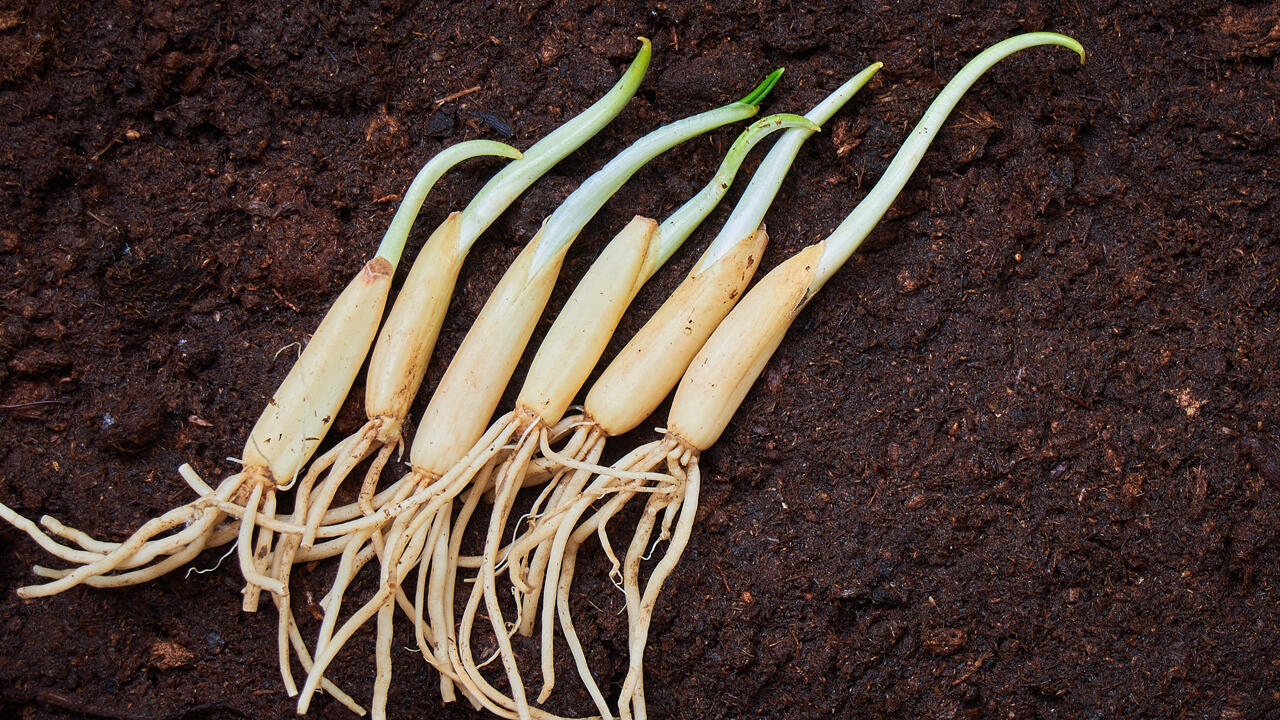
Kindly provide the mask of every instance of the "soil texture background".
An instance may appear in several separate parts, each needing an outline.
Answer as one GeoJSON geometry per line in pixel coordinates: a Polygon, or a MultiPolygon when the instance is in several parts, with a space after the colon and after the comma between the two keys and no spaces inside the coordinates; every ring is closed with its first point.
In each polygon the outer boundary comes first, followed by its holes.
{"type": "MultiPolygon", "coordinates": [[[[415,3],[343,1],[288,8],[269,3],[2,2],[0,17],[0,501],[32,519],[45,513],[114,541],[192,495],[174,469],[188,461],[208,479],[225,475],[264,403],[340,288],[374,248],[415,170],[438,149],[468,138],[504,139],[523,149],[607,90],[646,35],[654,40],[654,59],[641,91],[618,119],[524,194],[478,243],[465,267],[427,380],[430,389],[505,266],[576,183],[647,130],[741,96],[776,66],[787,70],[764,112],[803,112],[867,63],[884,61],[884,71],[804,147],[769,216],[765,269],[831,231],[876,179],[933,95],[978,50],[1017,31],[1054,30],[1079,38],[1090,54],[1083,65],[1065,48],[1035,48],[998,65],[962,102],[887,218],[799,319],[717,446],[703,456],[704,487],[696,533],[657,606],[646,664],[650,715],[665,718],[1280,718],[1280,83],[1280,12],[1274,3],[1028,2],[415,3]]],[[[275,610],[242,614],[236,563],[125,590],[80,589],[28,602],[13,593],[48,556],[19,531],[0,525],[0,716],[27,718],[284,718],[293,715],[275,666],[275,610]]],[[[636,213],[662,218],[703,184],[738,130],[729,127],[668,152],[645,169],[588,226],[570,254],[551,306],[556,308],[610,236],[636,213]]],[[[623,602],[596,550],[579,560],[576,621],[601,685],[614,696],[626,672],[623,602]]],[[[440,706],[434,672],[415,656],[403,621],[391,698],[393,718],[482,717],[463,705],[440,706]]],[[[736,191],[639,296],[618,334],[628,338],[672,289],[725,218],[736,191]]],[[[498,167],[475,160],[447,176],[424,204],[409,252],[498,167]]],[[[362,701],[372,690],[373,633],[364,632],[335,663],[330,675],[362,701]]],[[[307,623],[334,570],[327,562],[295,571],[295,610],[307,623]]],[[[554,712],[593,713],[563,652],[554,712]]],[[[364,418],[357,386],[331,437],[354,430],[364,418]]],[[[312,717],[351,718],[339,704],[318,696],[312,717]]],[[[614,450],[650,439],[666,408],[614,450]]],[[[222,551],[209,551],[194,565],[213,568],[222,551]]]]}

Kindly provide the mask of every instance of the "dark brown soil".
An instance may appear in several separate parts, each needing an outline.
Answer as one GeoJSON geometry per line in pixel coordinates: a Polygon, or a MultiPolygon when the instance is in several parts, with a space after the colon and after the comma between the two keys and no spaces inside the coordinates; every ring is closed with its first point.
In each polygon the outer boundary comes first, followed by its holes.
{"type": "MultiPolygon", "coordinates": [[[[175,0],[165,3],[0,2],[0,269],[0,500],[32,518],[46,513],[114,540],[191,495],[174,470],[188,460],[209,478],[223,474],[288,361],[276,351],[304,338],[377,241],[415,167],[443,146],[469,137],[504,138],[524,147],[609,88],[644,34],[655,39],[654,60],[642,92],[614,124],[529,191],[478,246],[465,270],[431,372],[437,378],[504,265],[575,183],[648,128],[739,96],[776,65],[788,70],[765,109],[802,111],[868,62],[885,61],[884,72],[805,149],[770,215],[766,267],[830,231],[872,183],[935,91],[979,48],[1024,29],[1072,33],[1091,53],[1083,67],[1063,48],[1031,50],[997,67],[962,104],[883,225],[804,313],[717,447],[702,458],[707,480],[696,535],[659,604],[648,655],[647,696],[653,717],[1280,718],[1280,139],[1277,7],[1180,2],[830,3],[455,3],[347,2],[316,10],[175,0]]],[[[234,564],[125,591],[80,590],[27,602],[13,593],[48,556],[7,525],[0,533],[0,717],[262,718],[291,716],[274,664],[274,611],[242,615],[234,564]]],[[[735,132],[729,128],[656,160],[587,229],[567,264],[559,299],[611,233],[635,213],[662,216],[700,186],[735,132]]],[[[596,552],[583,557],[577,623],[606,690],[616,692],[625,669],[622,604],[596,552]]],[[[440,708],[433,673],[407,650],[396,653],[394,717],[473,717],[465,708],[440,708]]],[[[419,232],[462,204],[495,167],[480,160],[449,176],[423,208],[419,232]]],[[[654,282],[623,326],[631,333],[680,278],[715,227],[705,228],[654,282]]],[[[360,635],[332,671],[360,699],[371,690],[372,636],[360,635]]],[[[323,593],[330,566],[299,569],[298,611],[323,593]]],[[[550,707],[561,712],[592,712],[585,693],[564,688],[550,707]]],[[[349,717],[336,702],[317,700],[314,717],[349,717]]],[[[356,391],[338,430],[351,430],[361,414],[356,391]]]]}

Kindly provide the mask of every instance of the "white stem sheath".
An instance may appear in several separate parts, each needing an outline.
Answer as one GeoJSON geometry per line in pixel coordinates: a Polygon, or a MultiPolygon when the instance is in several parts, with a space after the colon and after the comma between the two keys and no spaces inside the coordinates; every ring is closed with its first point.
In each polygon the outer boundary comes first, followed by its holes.
{"type": "Polygon", "coordinates": [[[542,241],[541,231],[524,249],[503,276],[468,332],[435,391],[415,435],[410,454],[412,465],[420,472],[442,476],[454,466],[483,434],[551,293],[568,245],[534,272],[530,267],[542,241]]]}
{"type": "MultiPolygon", "coordinates": [[[[813,133],[812,128],[796,127],[786,131],[773,146],[752,177],[725,223],[695,267],[699,271],[704,270],[723,256],[743,237],[762,225],[763,219],[801,147],[813,133]]],[[[859,91],[883,66],[877,62],[867,67],[844,83],[803,116],[818,125],[823,125],[859,91]]]]}
{"type": "Polygon", "coordinates": [[[791,323],[802,307],[823,250],[823,242],[807,248],[778,266],[764,277],[721,322],[694,359],[677,388],[668,422],[668,430],[698,450],[706,450],[718,439],[767,362],[781,342],[791,323]]]}
{"type": "Polygon", "coordinates": [[[384,258],[376,257],[365,265],[333,304],[294,365],[273,395],[249,436],[242,457],[245,467],[267,467],[276,484],[290,482],[323,439],[346,396],[365,358],[381,318],[393,274],[391,263],[384,258]]]}
{"type": "Polygon", "coordinates": [[[408,235],[426,197],[442,175],[454,166],[467,159],[479,156],[490,155],[519,160],[522,154],[510,145],[488,140],[472,140],[453,145],[440,151],[420,169],[403,196],[403,200],[385,234],[376,254],[388,260],[394,268],[398,266],[408,235]]]}
{"type": "MultiPolygon", "coordinates": [[[[454,212],[439,226],[419,252],[391,308],[370,358],[366,387],[366,411],[370,418],[380,417],[400,421],[405,417],[424,376],[448,307],[465,254],[457,250],[461,213],[454,212]]],[[[398,440],[400,422],[394,422],[395,427],[379,427],[381,443],[398,440]]]]}
{"type": "Polygon", "coordinates": [[[733,245],[704,270],[701,261],[652,317],[618,354],[593,385],[585,400],[585,411],[608,435],[617,436],[636,427],[655,410],[685,372],[695,355],[745,290],[757,269],[767,241],[767,234],[761,228],[733,245]]]}
{"type": "Polygon", "coordinates": [[[640,37],[641,48],[624,74],[606,94],[589,107],[526,150],[521,161],[510,164],[497,174],[476,195],[463,212],[458,242],[459,253],[465,255],[474,241],[507,209],[517,196],[566,156],[596,134],[620,112],[637,90],[647,70],[651,55],[651,42],[646,38],[640,37]]]}
{"type": "Polygon", "coordinates": [[[658,226],[654,220],[636,215],[614,238],[591,266],[566,302],[544,339],[533,361],[516,404],[535,412],[548,427],[559,421],[601,356],[631,300],[648,277],[646,260],[658,226]]]}

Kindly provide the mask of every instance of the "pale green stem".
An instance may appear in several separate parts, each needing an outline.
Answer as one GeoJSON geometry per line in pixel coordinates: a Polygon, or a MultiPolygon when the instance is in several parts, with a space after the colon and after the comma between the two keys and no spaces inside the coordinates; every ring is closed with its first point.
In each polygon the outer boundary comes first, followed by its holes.
{"type": "Polygon", "coordinates": [[[478,156],[491,155],[519,160],[522,156],[518,150],[504,143],[488,140],[474,140],[456,144],[441,151],[423,166],[412,181],[379,246],[376,256],[388,260],[394,269],[398,264],[411,228],[427,195],[444,173],[462,161],[478,156]]]}
{"type": "Polygon", "coordinates": [[[532,275],[567,248],[604,203],[636,172],[653,158],[680,143],[721,126],[753,116],[758,112],[758,105],[777,82],[780,70],[772,74],[745,98],[718,108],[673,122],[647,134],[620,153],[580,185],[546,220],[541,231],[541,239],[529,271],[532,275]]]}
{"type": "Polygon", "coordinates": [[[459,252],[464,255],[476,240],[519,195],[552,167],[592,137],[618,114],[635,93],[646,72],[651,54],[651,42],[641,36],[642,47],[628,69],[611,90],[594,104],[526,150],[523,159],[508,165],[485,185],[462,212],[459,234],[459,252]]]}
{"type": "Polygon", "coordinates": [[[1001,60],[1021,50],[1040,45],[1058,45],[1074,50],[1084,60],[1085,52],[1082,46],[1072,38],[1054,33],[1037,32],[1019,35],[1000,42],[985,50],[963,67],[938,95],[897,153],[880,179],[863,200],[824,242],[825,247],[809,291],[810,297],[842,266],[876,225],[903,188],[945,120],[964,94],[984,73],[1001,60]]]}
{"type": "MultiPolygon", "coordinates": [[[[788,131],[776,142],[759,166],[722,229],[699,260],[694,271],[703,271],[715,264],[743,239],[750,236],[761,224],[765,215],[804,142],[813,134],[813,130],[796,128],[788,131]]],[[[860,90],[883,66],[878,62],[869,66],[847,81],[806,114],[806,118],[818,125],[824,124],[860,90]]]]}
{"type": "Polygon", "coordinates": [[[756,121],[739,135],[726,154],[712,180],[700,191],[666,219],[659,227],[656,243],[652,246],[642,277],[647,278],[664,264],[723,198],[750,150],[767,135],[784,128],[796,128],[807,134],[819,131],[820,127],[815,122],[802,116],[791,114],[776,114],[756,121]]]}

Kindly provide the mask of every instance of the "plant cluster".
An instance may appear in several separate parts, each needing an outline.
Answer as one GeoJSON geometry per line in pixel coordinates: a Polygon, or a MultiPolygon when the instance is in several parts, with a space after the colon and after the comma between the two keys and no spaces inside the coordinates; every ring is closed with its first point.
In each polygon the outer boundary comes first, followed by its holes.
{"type": "Polygon", "coordinates": [[[779,114],[760,119],[742,131],[705,187],[661,222],[639,215],[619,230],[574,289],[537,350],[513,409],[492,419],[548,301],[564,259],[585,225],[634,173],[659,154],[702,133],[752,117],[783,73],[776,70],[743,99],[660,127],[636,141],[586,180],[550,215],[502,277],[436,386],[409,446],[410,471],[383,484],[389,459],[405,445],[402,430],[421,385],[463,261],[478,238],[525,189],[615,118],[639,87],[651,54],[648,40],[617,84],[596,103],[523,152],[490,140],[464,142],[438,153],[416,176],[374,256],[342,291],[249,434],[236,471],[213,488],[186,464],[179,471],[197,498],[148,522],[124,542],[104,542],[46,516],[37,524],[0,504],[0,514],[71,568],[34,568],[48,582],[18,589],[23,597],[49,596],[82,584],[106,588],[142,583],[185,565],[206,549],[233,543],[245,583],[243,609],[256,611],[264,590],[277,608],[279,665],[284,687],[305,714],[316,692],[326,692],[361,715],[367,711],[325,674],[353,633],[372,621],[377,629],[372,716],[385,719],[392,672],[393,622],[397,608],[409,617],[422,657],[439,671],[442,700],[464,699],[503,718],[552,718],[538,707],[552,694],[557,629],[601,717],[645,718],[643,657],[656,599],[692,535],[700,487],[699,455],[716,442],[801,310],[855,251],[895,200],[960,97],[991,67],[1018,50],[1051,43],[1085,53],[1074,39],[1051,33],[1029,33],[995,44],[967,64],[938,95],[869,193],[828,237],[794,254],[750,286],[767,239],[762,220],[799,150],[880,68],[879,62],[861,70],[805,115],[779,114]],[[574,626],[570,600],[579,549],[596,536],[627,606],[629,670],[613,704],[596,682],[574,626]],[[576,412],[570,411],[640,287],[657,272],[723,198],[752,146],[781,130],[719,233],[670,297],[603,370],[576,412]],[[458,163],[483,154],[511,159],[462,209],[447,216],[421,249],[384,318],[396,266],[424,198],[443,173],[458,163]],[[293,615],[289,582],[293,564],[338,557],[315,642],[308,643],[293,615]],[[313,459],[367,357],[364,427],[313,459]],[[603,465],[605,442],[641,424],[674,389],[674,398],[663,436],[603,465]],[[532,704],[510,638],[515,633],[540,636],[540,691],[532,704]],[[609,540],[608,522],[636,497],[644,504],[621,558],[609,540]],[[373,563],[378,579],[375,593],[355,604],[347,596],[358,574],[373,563]],[[495,657],[477,659],[473,637],[487,625],[497,645],[495,657]],[[363,466],[356,502],[335,507],[338,489],[363,466]],[[484,543],[478,556],[462,554],[467,528],[478,527],[484,543]],[[482,669],[499,659],[506,688],[496,687],[482,669]],[[295,661],[306,677],[295,681],[295,661]]]}

